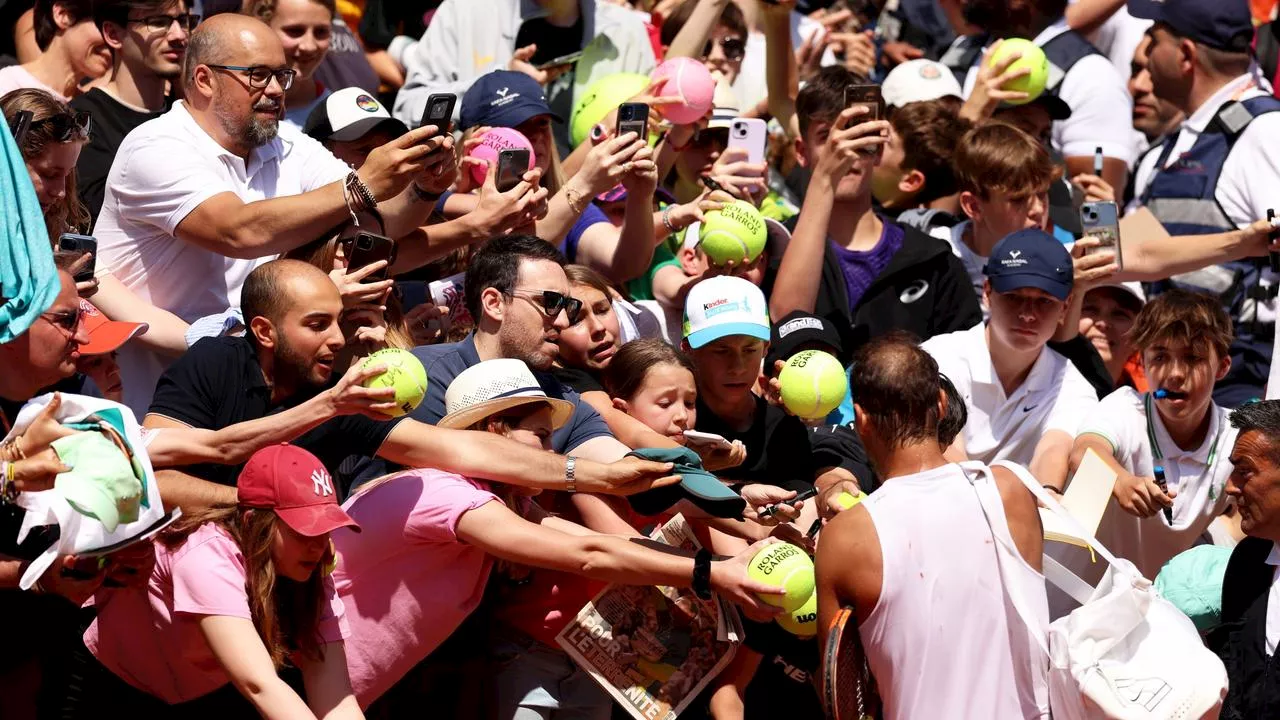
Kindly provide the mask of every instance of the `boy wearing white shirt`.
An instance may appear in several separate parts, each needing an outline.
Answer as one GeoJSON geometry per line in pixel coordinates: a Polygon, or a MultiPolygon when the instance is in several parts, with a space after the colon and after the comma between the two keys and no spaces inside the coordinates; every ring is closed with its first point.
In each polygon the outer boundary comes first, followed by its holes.
{"type": "Polygon", "coordinates": [[[1228,459],[1237,432],[1228,422],[1227,411],[1212,401],[1213,386],[1230,369],[1231,322],[1217,301],[1208,295],[1173,289],[1152,300],[1138,315],[1129,336],[1140,350],[1152,391],[1144,394],[1124,386],[1105,398],[1082,425],[1071,456],[1072,472],[1078,467],[1090,448],[1119,473],[1113,491],[1114,502],[1109,504],[1095,535],[1115,554],[1131,560],[1146,577],[1153,579],[1165,562],[1192,546],[1228,504],[1224,488],[1233,466],[1228,459]]]}
{"type": "Polygon", "coordinates": [[[985,268],[984,298],[990,309],[990,320],[971,329],[933,337],[922,345],[935,359],[965,401],[969,420],[946,454],[953,463],[973,458],[987,464],[1003,459],[1027,466],[1042,483],[1058,488],[1065,481],[1072,442],[1084,417],[1098,402],[1092,386],[1065,357],[1045,346],[1065,320],[1073,282],[1073,265],[1069,253],[1056,239],[1039,229],[1025,229],[1010,234],[995,246],[985,268]]]}

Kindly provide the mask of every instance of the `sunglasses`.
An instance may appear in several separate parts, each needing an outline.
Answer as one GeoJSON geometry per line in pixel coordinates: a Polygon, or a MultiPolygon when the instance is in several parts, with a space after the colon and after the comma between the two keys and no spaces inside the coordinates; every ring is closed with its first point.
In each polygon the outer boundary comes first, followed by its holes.
{"type": "Polygon", "coordinates": [[[698,148],[704,149],[716,146],[723,148],[727,147],[729,136],[728,128],[703,128],[695,132],[690,144],[698,148]]]}
{"type": "Polygon", "coordinates": [[[578,321],[583,305],[582,301],[555,291],[525,291],[513,290],[507,294],[523,299],[538,307],[547,318],[555,318],[562,309],[565,313],[570,325],[574,324],[578,321]]]}
{"type": "Polygon", "coordinates": [[[31,127],[46,125],[51,128],[54,139],[58,142],[69,142],[78,136],[88,138],[92,125],[92,115],[86,111],[60,113],[32,122],[31,127]]]}
{"type": "MultiPolygon", "coordinates": [[[[725,37],[719,39],[718,43],[725,58],[734,62],[742,60],[745,55],[745,40],[735,37],[725,37]]],[[[703,57],[705,58],[710,56],[714,46],[717,42],[715,39],[709,39],[704,46],[703,57]]]]}
{"type": "Polygon", "coordinates": [[[183,31],[190,32],[198,25],[202,18],[200,14],[185,13],[177,15],[155,15],[129,20],[132,22],[140,24],[154,32],[168,30],[176,22],[183,31]]]}
{"type": "Polygon", "coordinates": [[[45,313],[40,316],[52,324],[60,328],[69,335],[74,336],[80,325],[83,313],[79,308],[72,310],[53,313],[45,313]]]}

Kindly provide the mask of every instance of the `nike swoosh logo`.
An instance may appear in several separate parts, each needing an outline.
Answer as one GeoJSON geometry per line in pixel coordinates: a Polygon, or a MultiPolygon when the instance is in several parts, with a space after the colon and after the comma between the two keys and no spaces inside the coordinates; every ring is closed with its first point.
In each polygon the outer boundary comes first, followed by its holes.
{"type": "Polygon", "coordinates": [[[1037,405],[1025,406],[1022,409],[1024,413],[1029,412],[1039,406],[1037,405]]]}

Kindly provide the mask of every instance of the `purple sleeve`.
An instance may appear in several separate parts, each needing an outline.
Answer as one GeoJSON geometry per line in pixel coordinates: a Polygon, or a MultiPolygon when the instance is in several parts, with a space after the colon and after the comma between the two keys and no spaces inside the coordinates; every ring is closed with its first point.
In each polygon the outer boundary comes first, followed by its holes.
{"type": "Polygon", "coordinates": [[[589,227],[599,223],[610,223],[608,217],[593,203],[589,203],[582,214],[571,228],[567,234],[562,249],[570,263],[576,262],[576,256],[579,242],[582,236],[589,227]]]}

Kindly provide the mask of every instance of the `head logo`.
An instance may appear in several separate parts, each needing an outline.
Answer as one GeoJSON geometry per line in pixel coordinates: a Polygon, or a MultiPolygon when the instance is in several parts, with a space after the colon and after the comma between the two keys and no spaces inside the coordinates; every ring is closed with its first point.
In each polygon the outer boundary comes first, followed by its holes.
{"type": "Polygon", "coordinates": [[[376,112],[380,109],[380,105],[376,99],[366,94],[361,94],[356,97],[355,102],[356,106],[360,109],[367,112],[376,112]]]}
{"type": "Polygon", "coordinates": [[[334,494],[332,481],[328,473],[323,469],[317,469],[312,471],[311,478],[313,485],[313,492],[320,497],[326,497],[334,494]]]}
{"type": "Polygon", "coordinates": [[[1016,250],[1014,251],[1010,251],[1009,255],[1011,259],[1015,259],[1019,258],[1022,254],[1020,250],[1016,250]]]}
{"type": "Polygon", "coordinates": [[[900,293],[900,301],[904,304],[910,304],[915,302],[921,298],[929,289],[929,283],[922,279],[913,282],[900,293]]]}
{"type": "Polygon", "coordinates": [[[938,67],[938,66],[932,63],[925,63],[920,67],[919,74],[923,79],[930,80],[936,80],[942,77],[938,67]]]}
{"type": "Polygon", "coordinates": [[[504,97],[508,95],[509,91],[509,87],[504,87],[496,91],[496,94],[500,97],[504,97]]]}
{"type": "Polygon", "coordinates": [[[796,331],[807,329],[813,330],[821,332],[824,328],[823,324],[821,319],[816,317],[804,317],[789,321],[779,326],[778,333],[780,338],[784,338],[796,331]]]}
{"type": "Polygon", "coordinates": [[[508,86],[495,91],[496,98],[490,104],[491,107],[498,107],[505,106],[517,100],[520,96],[520,92],[511,92],[508,86]]]}

